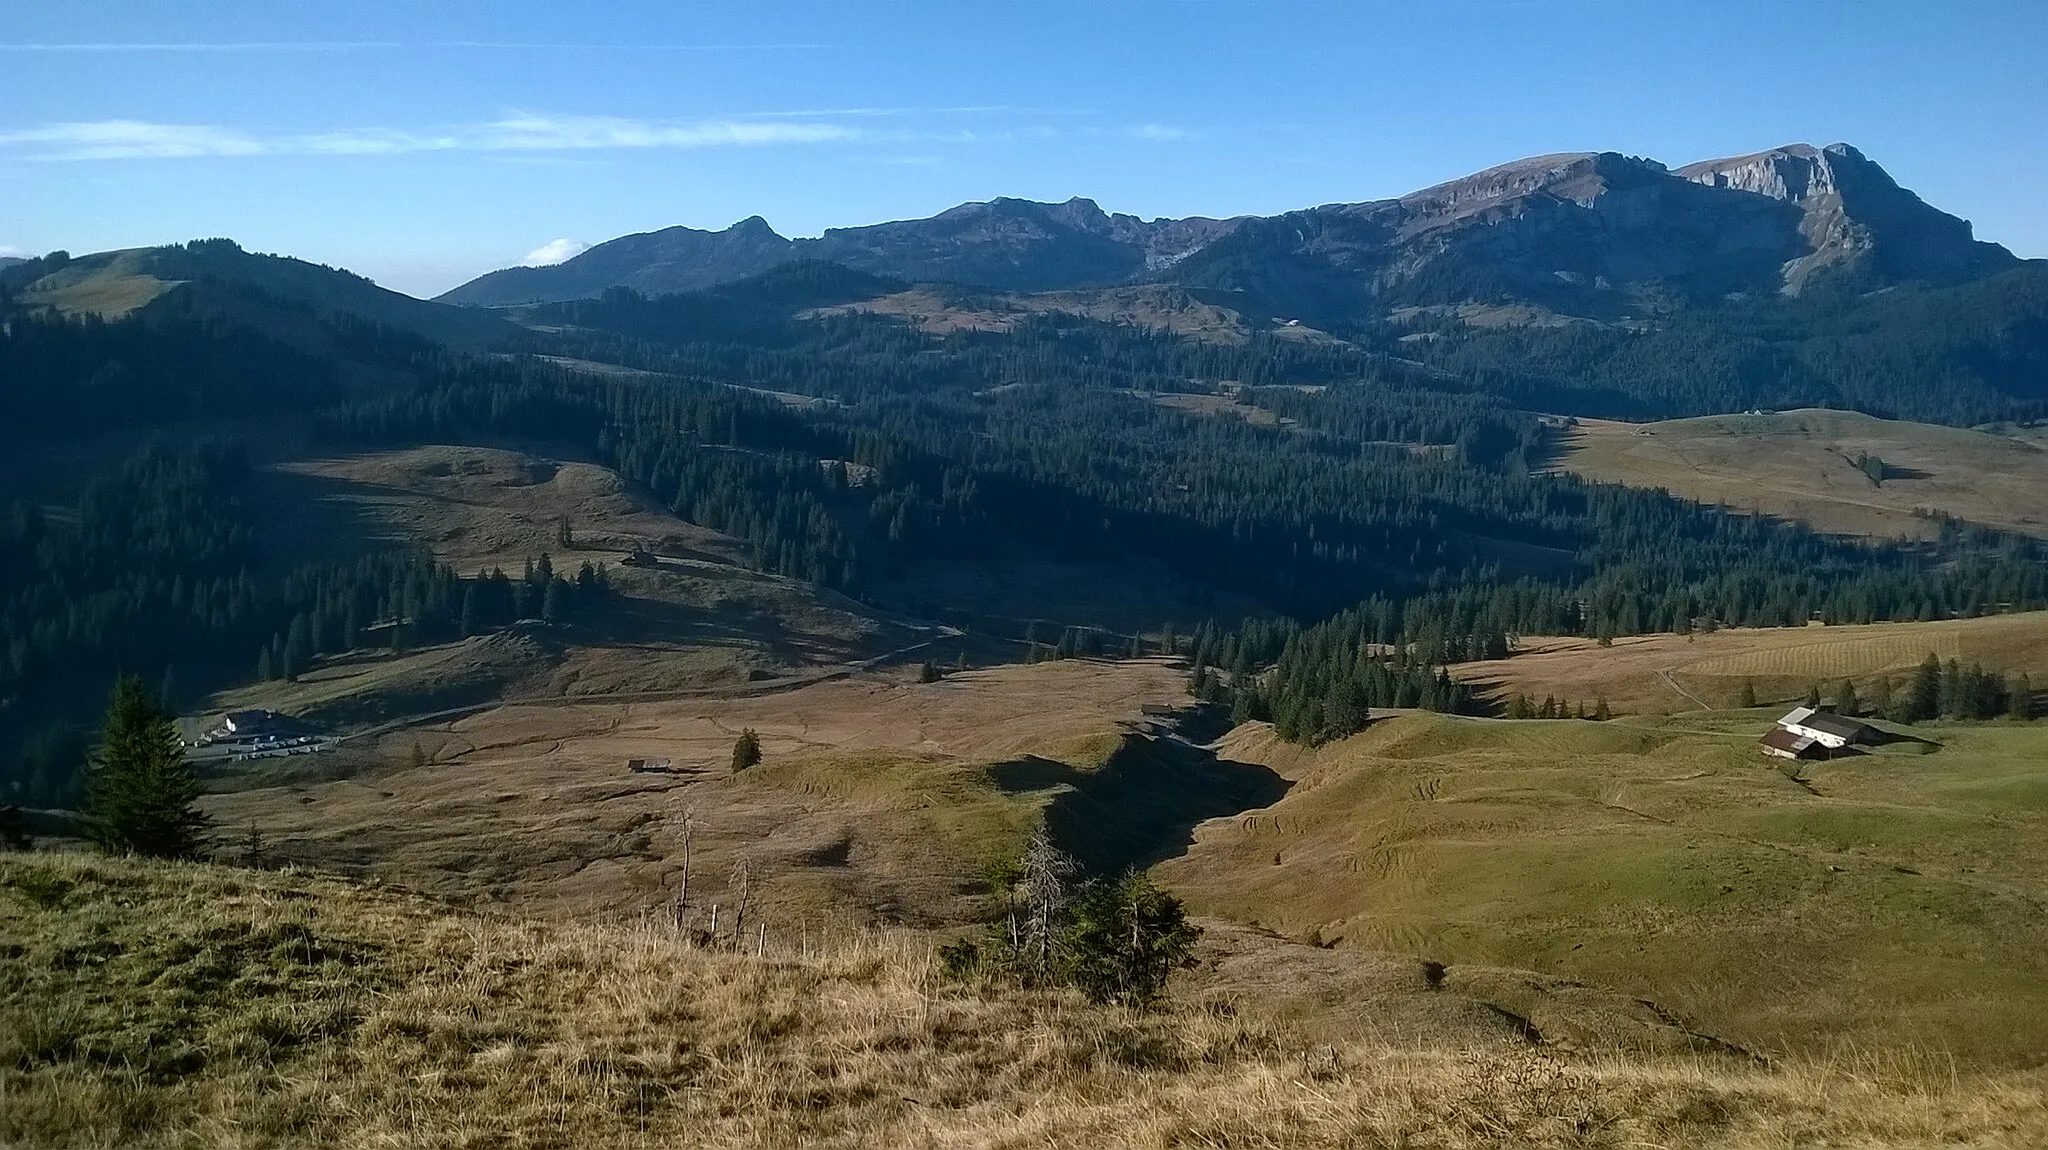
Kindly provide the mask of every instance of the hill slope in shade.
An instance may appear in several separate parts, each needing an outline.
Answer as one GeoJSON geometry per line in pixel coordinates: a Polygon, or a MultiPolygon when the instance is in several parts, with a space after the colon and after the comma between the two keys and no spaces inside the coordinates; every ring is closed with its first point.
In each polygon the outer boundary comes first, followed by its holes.
{"type": "Polygon", "coordinates": [[[1768,414],[1715,416],[1642,424],[1583,419],[1565,435],[1558,467],[1591,479],[1667,489],[1680,497],[1802,521],[1826,532],[1884,538],[1934,538],[1941,532],[1941,516],[2048,537],[2048,447],[2032,437],[1877,418],[1850,411],[1801,409],[1768,414]]]}
{"type": "Polygon", "coordinates": [[[677,227],[615,239],[554,267],[504,269],[451,290],[442,301],[486,306],[579,298],[619,285],[654,294],[702,288],[797,258],[827,259],[879,274],[1031,292],[1167,281],[1245,293],[1310,320],[1501,295],[1593,316],[1656,310],[1676,299],[1800,289],[1824,271],[1880,282],[1970,280],[2010,267],[2017,261],[2002,247],[1973,240],[1968,223],[1926,205],[1853,147],[1799,145],[1677,169],[1616,153],[1567,153],[1522,160],[1395,199],[1317,207],[1273,217],[1155,219],[1107,213],[1089,199],[1044,203],[1006,198],[961,205],[929,218],[830,230],[815,239],[785,239],[756,216],[717,233],[677,227]]]}
{"type": "Polygon", "coordinates": [[[501,318],[416,298],[385,289],[354,273],[288,257],[248,252],[229,240],[202,240],[187,244],[104,252],[80,256],[23,287],[15,303],[30,310],[48,309],[64,315],[95,314],[111,320],[126,316],[177,290],[202,297],[192,306],[201,311],[222,310],[246,319],[258,313],[299,309],[319,317],[346,316],[401,330],[461,349],[483,349],[514,330],[501,318]]]}

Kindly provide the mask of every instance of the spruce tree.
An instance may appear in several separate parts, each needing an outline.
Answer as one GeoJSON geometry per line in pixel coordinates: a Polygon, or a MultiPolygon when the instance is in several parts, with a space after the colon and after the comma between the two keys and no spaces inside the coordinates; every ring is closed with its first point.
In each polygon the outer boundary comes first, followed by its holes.
{"type": "Polygon", "coordinates": [[[1942,665],[1937,656],[1930,652],[1916,670],[1907,695],[1906,720],[1914,722],[1937,718],[1941,712],[1942,665]]]}
{"type": "Polygon", "coordinates": [[[735,743],[732,754],[732,768],[735,772],[744,770],[758,764],[763,758],[757,733],[751,728],[745,728],[735,743]]]}
{"type": "Polygon", "coordinates": [[[1187,922],[1181,901],[1153,885],[1149,878],[1134,871],[1117,880],[1097,879],[1083,884],[1072,898],[1063,949],[1067,976],[1093,1002],[1145,1008],[1161,996],[1173,970],[1190,964],[1200,929],[1187,922]]]}
{"type": "Polygon", "coordinates": [[[1737,705],[1739,709],[1753,709],[1759,705],[1753,682],[1749,680],[1744,680],[1739,695],[1737,705]]]}
{"type": "Polygon", "coordinates": [[[1256,695],[1256,687],[1243,679],[1239,679],[1232,692],[1232,704],[1230,721],[1234,727],[1259,718],[1260,707],[1256,695]]]}
{"type": "Polygon", "coordinates": [[[1853,681],[1844,679],[1835,693],[1835,705],[1837,713],[1846,716],[1855,716],[1860,708],[1860,702],[1853,681]]]}
{"type": "Polygon", "coordinates": [[[103,724],[101,753],[88,769],[84,824],[89,838],[107,852],[170,858],[192,857],[204,845],[209,818],[195,806],[202,789],[186,758],[172,718],[150,699],[138,678],[126,675],[116,682],[103,724]]]}

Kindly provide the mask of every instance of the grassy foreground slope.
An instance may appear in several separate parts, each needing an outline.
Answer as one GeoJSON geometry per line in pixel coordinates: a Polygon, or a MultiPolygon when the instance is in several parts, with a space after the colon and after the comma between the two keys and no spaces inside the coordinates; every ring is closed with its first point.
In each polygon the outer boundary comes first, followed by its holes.
{"type": "Polygon", "coordinates": [[[1583,419],[1567,437],[1559,466],[1592,479],[1666,489],[1682,497],[1803,521],[1824,532],[1879,537],[1931,538],[1939,533],[1938,513],[2037,536],[2048,534],[2048,450],[2033,438],[1874,417],[1851,411],[1801,409],[1767,414],[1710,416],[1645,424],[1583,419]],[[1861,456],[1876,457],[1883,469],[1875,476],[1857,464],[1861,456]]]}
{"type": "Polygon", "coordinates": [[[936,979],[926,946],[875,934],[755,956],[701,950],[662,930],[461,915],[416,898],[291,874],[51,855],[0,855],[0,1143],[43,1147],[322,1146],[1499,1146],[2037,1145],[2048,1133],[2048,1079],[2038,1072],[1956,1076],[1911,1065],[1764,1065],[1692,1058],[1576,1059],[1510,1045],[1457,1051],[1378,1043],[1311,1046],[1286,1030],[1247,1021],[1223,1004],[1182,1004],[1149,1016],[1091,1007],[1063,994],[967,990],[936,979]]]}
{"type": "Polygon", "coordinates": [[[1942,746],[1899,742],[1870,755],[1807,765],[1792,778],[1755,745],[1772,718],[1762,711],[1695,718],[1517,722],[1402,713],[1350,739],[1312,750],[1280,743],[1263,724],[1240,727],[1218,749],[1225,758],[1269,765],[1294,784],[1277,804],[1199,828],[1192,848],[1156,870],[1194,909],[1321,940],[1446,962],[1519,967],[1590,982],[1651,999],[1695,1028],[1755,1051],[1816,1053],[1841,1046],[1935,1050],[1978,1065],[2039,1066],[2048,1028],[2048,726],[1995,724],[1933,728],[1942,746]]]}

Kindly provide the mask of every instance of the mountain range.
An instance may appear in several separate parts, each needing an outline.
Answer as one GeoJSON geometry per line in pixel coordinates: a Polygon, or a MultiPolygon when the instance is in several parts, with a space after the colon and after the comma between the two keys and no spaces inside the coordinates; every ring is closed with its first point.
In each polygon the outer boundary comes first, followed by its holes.
{"type": "Polygon", "coordinates": [[[1567,315],[1606,317],[1650,312],[1738,293],[1792,293],[1829,281],[1868,287],[1908,282],[1950,284],[1980,279],[2020,263],[2005,247],[1975,240],[1969,223],[1927,204],[1852,146],[1800,144],[1678,167],[1611,152],[1562,153],[1521,160],[1393,199],[1319,206],[1270,217],[1154,219],[1105,212],[1088,198],[1050,204],[1006,197],[958,206],[928,218],[828,230],[818,238],[786,239],[756,215],[718,232],[674,227],[604,242],[559,265],[493,271],[437,297],[448,304],[499,306],[589,298],[619,286],[650,296],[705,289],[799,260],[827,260],[876,275],[1030,292],[1159,282],[1235,293],[1258,309],[1336,325],[1401,308],[1480,300],[1525,302],[1567,315]]]}
{"type": "Polygon", "coordinates": [[[1395,199],[1317,207],[1275,216],[1154,220],[1106,213],[1087,199],[1048,204],[1011,198],[962,205],[936,216],[786,239],[756,216],[715,233],[679,227],[612,240],[557,266],[495,271],[431,302],[392,292],[342,269],[244,250],[224,238],[72,257],[62,252],[0,266],[0,314],[227,320],[316,357],[343,355],[368,332],[395,329],[465,353],[542,353],[665,371],[729,375],[729,358],[694,359],[713,346],[792,347],[830,338],[815,319],[862,313],[873,332],[901,322],[934,339],[952,332],[1011,332],[1039,321],[1127,326],[1203,344],[1240,346],[1262,334],[1393,357],[1531,409],[1597,417],[1664,418],[1764,407],[1832,406],[1954,424],[2048,418],[2048,260],[2021,260],[1907,190],[1852,147],[1790,147],[1676,168],[1612,153],[1569,153],[1522,160],[1395,199]]]}

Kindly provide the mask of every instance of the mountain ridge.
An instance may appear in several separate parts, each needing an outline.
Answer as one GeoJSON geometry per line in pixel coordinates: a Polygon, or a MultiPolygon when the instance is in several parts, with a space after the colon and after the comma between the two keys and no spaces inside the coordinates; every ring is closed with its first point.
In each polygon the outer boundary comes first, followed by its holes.
{"type": "Polygon", "coordinates": [[[1690,298],[1773,291],[1795,294],[1829,277],[1879,286],[1908,281],[1960,282],[1996,273],[2022,262],[1998,244],[1976,240],[1968,222],[1929,206],[1850,144],[1792,145],[1679,166],[1616,152],[1560,152],[1520,159],[1393,198],[1320,205],[1269,216],[1145,218],[1106,211],[1085,196],[1052,203],[1005,197],[959,204],[929,217],[831,229],[813,238],[784,238],[757,215],[715,232],[676,227],[618,237],[551,268],[501,268],[436,297],[441,302],[490,307],[585,298],[617,286],[655,295],[714,286],[800,259],[829,260],[863,272],[914,281],[947,281],[1012,291],[1048,291],[1160,282],[1246,293],[1273,310],[1323,321],[1383,312],[1393,307],[1481,299],[1517,300],[1588,316],[1662,310],[1690,298]]]}
{"type": "Polygon", "coordinates": [[[424,300],[387,289],[354,272],[281,255],[250,252],[229,239],[214,238],[153,247],[118,249],[73,257],[61,252],[8,267],[8,282],[0,282],[0,302],[65,316],[91,314],[110,320],[148,309],[169,297],[209,312],[235,315],[271,328],[300,326],[289,315],[295,311],[324,316],[345,315],[468,350],[481,350],[514,330],[501,316],[424,300]]]}

